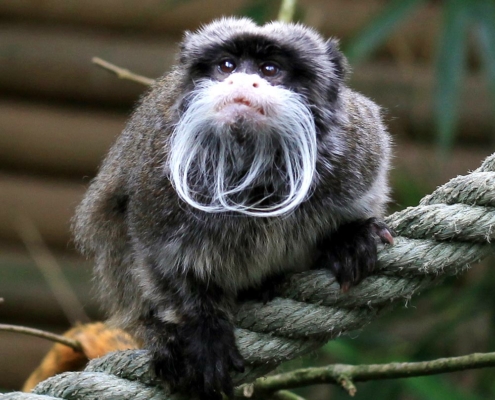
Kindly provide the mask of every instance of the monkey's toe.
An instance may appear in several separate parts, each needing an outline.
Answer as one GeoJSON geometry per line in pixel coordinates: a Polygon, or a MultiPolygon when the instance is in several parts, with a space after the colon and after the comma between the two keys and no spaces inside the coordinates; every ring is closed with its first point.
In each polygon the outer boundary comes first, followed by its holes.
{"type": "Polygon", "coordinates": [[[393,232],[389,229],[385,223],[374,218],[371,218],[363,221],[355,221],[341,226],[337,231],[321,242],[319,247],[321,255],[315,266],[327,268],[332,271],[337,281],[344,292],[348,290],[373,272],[377,261],[377,241],[378,239],[383,243],[393,244],[393,232]]]}

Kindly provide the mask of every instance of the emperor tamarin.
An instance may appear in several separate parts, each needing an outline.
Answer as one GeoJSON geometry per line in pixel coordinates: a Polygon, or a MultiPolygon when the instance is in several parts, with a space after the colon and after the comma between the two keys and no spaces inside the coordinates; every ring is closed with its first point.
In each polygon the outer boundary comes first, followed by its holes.
{"type": "Polygon", "coordinates": [[[95,258],[97,279],[111,319],[143,340],[144,346],[150,350],[157,375],[180,389],[188,389],[207,399],[220,399],[222,392],[230,396],[234,392],[228,370],[243,370],[243,362],[235,343],[231,311],[240,293],[270,290],[270,284],[288,272],[316,266],[329,268],[345,291],[368,275],[375,265],[377,240],[392,242],[390,232],[380,220],[388,198],[389,140],[378,106],[345,85],[346,62],[335,40],[325,40],[310,27],[274,22],[259,26],[247,19],[226,18],[212,22],[196,32],[185,34],[176,67],[152,86],[109,153],[77,211],[74,224],[76,241],[85,253],[95,258]]]}

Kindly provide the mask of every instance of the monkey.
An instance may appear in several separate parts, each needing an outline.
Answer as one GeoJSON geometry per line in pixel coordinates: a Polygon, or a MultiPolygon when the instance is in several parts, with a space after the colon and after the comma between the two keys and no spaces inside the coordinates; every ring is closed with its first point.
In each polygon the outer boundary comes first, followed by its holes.
{"type": "Polygon", "coordinates": [[[94,257],[96,280],[111,322],[132,332],[150,352],[154,372],[174,390],[184,390],[209,400],[233,395],[232,371],[244,371],[244,361],[235,343],[232,311],[241,295],[252,291],[267,301],[276,294],[275,283],[292,271],[327,267],[345,292],[372,273],[376,263],[378,242],[393,243],[392,231],[381,221],[389,198],[388,174],[392,142],[383,122],[381,109],[370,100],[347,87],[346,82],[349,67],[336,39],[324,39],[317,31],[301,24],[274,22],[258,25],[249,19],[229,17],[214,21],[193,32],[185,32],[175,67],[163,77],[157,80],[142,98],[123,131],[110,150],[75,214],[73,225],[76,244],[87,257],[94,257]]]}

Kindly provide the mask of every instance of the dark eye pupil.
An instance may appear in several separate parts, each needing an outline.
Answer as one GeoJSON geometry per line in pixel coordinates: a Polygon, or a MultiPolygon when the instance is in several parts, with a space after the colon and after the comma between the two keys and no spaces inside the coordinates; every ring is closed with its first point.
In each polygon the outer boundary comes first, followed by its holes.
{"type": "Polygon", "coordinates": [[[230,73],[234,71],[236,67],[235,63],[231,60],[224,60],[219,64],[219,68],[221,72],[226,73],[230,73]]]}
{"type": "Polygon", "coordinates": [[[274,76],[279,72],[279,68],[275,65],[270,63],[266,63],[261,66],[261,70],[262,74],[268,77],[270,77],[274,76]]]}

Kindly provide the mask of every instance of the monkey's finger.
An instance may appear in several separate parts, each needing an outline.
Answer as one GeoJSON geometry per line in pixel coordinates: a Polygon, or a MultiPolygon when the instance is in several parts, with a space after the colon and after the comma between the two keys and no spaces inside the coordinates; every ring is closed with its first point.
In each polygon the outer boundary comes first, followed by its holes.
{"type": "Polygon", "coordinates": [[[235,350],[231,351],[230,358],[229,356],[229,361],[230,367],[236,371],[236,372],[243,373],[245,369],[245,365],[243,357],[240,354],[236,348],[235,350]]]}
{"type": "Polygon", "coordinates": [[[234,396],[234,388],[232,380],[229,373],[228,368],[226,368],[226,363],[218,361],[216,370],[217,374],[216,380],[218,383],[218,389],[224,392],[226,396],[230,398],[234,396]]]}
{"type": "Polygon", "coordinates": [[[388,244],[393,245],[394,241],[393,237],[396,233],[390,228],[382,221],[379,221],[373,218],[371,222],[371,224],[373,231],[380,239],[383,244],[388,244]]]}
{"type": "Polygon", "coordinates": [[[393,245],[394,244],[394,240],[392,235],[390,231],[387,229],[384,230],[378,233],[379,238],[381,239],[382,243],[387,244],[393,245]]]}
{"type": "Polygon", "coordinates": [[[222,397],[221,393],[223,392],[229,397],[233,396],[233,384],[228,371],[228,366],[225,359],[223,357],[219,357],[215,363],[210,363],[205,366],[201,379],[203,386],[200,390],[204,395],[200,397],[208,400],[212,399],[216,400],[222,397]]]}

